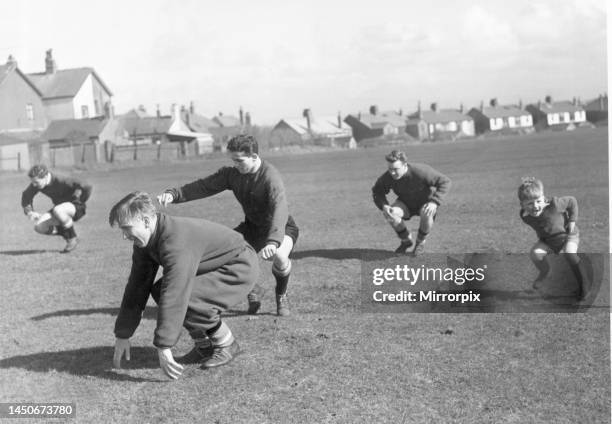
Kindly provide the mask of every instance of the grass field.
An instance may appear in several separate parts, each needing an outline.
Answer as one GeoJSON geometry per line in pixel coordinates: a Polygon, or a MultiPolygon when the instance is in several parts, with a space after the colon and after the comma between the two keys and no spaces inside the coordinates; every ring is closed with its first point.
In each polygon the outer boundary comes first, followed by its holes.
{"type": "MultiPolygon", "coordinates": [[[[371,201],[370,188],[386,166],[383,157],[388,147],[362,150],[267,156],[284,176],[292,213],[302,232],[294,253],[294,270],[291,283],[292,317],[280,320],[274,315],[273,284],[268,263],[262,265],[261,283],[269,291],[259,316],[244,316],[246,301],[225,317],[246,352],[233,363],[212,372],[190,367],[179,381],[168,382],[159,369],[152,341],[156,310],[151,303],[132,341],[132,359],[123,370],[112,370],[113,327],[129,270],[131,244],[106,222],[110,206],[128,192],[138,189],[156,193],[206,175],[228,162],[225,158],[103,171],[77,172],[95,186],[86,217],[76,226],[81,242],[76,252],[61,256],[62,239],[35,235],[18,202],[28,180],[23,174],[0,174],[0,233],[1,307],[0,402],[76,402],[78,422],[331,423],[563,423],[610,422],[610,308],[600,307],[581,313],[362,313],[361,308],[361,257],[393,250],[398,242],[371,201]]],[[[541,177],[549,195],[575,195],[580,205],[581,252],[605,254],[603,285],[594,303],[609,306],[608,181],[607,128],[562,133],[545,133],[522,137],[410,146],[405,148],[412,161],[429,163],[453,179],[453,187],[442,207],[427,246],[430,252],[461,255],[471,252],[524,253],[536,241],[533,232],[519,220],[516,190],[522,175],[541,177]]],[[[243,217],[231,192],[213,198],[168,207],[170,214],[207,218],[234,227],[243,217]]],[[[537,271],[527,262],[508,270],[516,290],[528,288],[537,271]]],[[[190,349],[188,336],[184,333],[174,353],[190,349]]],[[[50,204],[39,195],[34,206],[43,211],[50,204]]]]}

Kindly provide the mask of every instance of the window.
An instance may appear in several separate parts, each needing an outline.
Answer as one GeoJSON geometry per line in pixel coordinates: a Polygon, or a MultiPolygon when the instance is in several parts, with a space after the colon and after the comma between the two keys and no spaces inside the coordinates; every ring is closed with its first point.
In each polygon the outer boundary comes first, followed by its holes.
{"type": "Polygon", "coordinates": [[[34,112],[33,105],[30,103],[29,102],[26,106],[26,114],[27,118],[29,121],[33,121],[34,119],[34,112]]]}
{"type": "Polygon", "coordinates": [[[100,111],[100,107],[99,102],[98,100],[94,100],[94,101],[95,116],[99,116],[101,115],[100,111]]]}
{"type": "Polygon", "coordinates": [[[89,117],[88,106],[86,105],[82,105],[81,110],[82,114],[82,118],[87,118],[89,117]]]}

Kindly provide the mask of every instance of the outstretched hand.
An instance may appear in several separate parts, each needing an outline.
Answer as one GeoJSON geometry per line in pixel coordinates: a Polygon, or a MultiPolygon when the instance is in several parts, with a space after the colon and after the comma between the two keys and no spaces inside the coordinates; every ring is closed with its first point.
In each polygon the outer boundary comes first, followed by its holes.
{"type": "Polygon", "coordinates": [[[165,374],[172,379],[176,379],[182,374],[184,367],[176,362],[173,357],[171,349],[167,348],[159,348],[157,349],[160,367],[165,374]]]}
{"type": "Polygon", "coordinates": [[[261,254],[263,259],[265,260],[269,260],[273,259],[274,255],[276,254],[277,248],[276,244],[272,243],[268,244],[262,249],[261,254]]]}
{"type": "Polygon", "coordinates": [[[161,206],[165,207],[174,201],[174,198],[172,194],[168,192],[165,192],[157,196],[157,200],[161,206]]]}

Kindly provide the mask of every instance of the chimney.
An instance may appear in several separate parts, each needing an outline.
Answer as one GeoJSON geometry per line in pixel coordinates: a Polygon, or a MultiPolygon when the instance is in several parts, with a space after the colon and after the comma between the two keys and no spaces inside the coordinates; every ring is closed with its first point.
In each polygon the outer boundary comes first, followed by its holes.
{"type": "Polygon", "coordinates": [[[358,120],[361,121],[361,111],[359,111],[357,117],[358,120]]]}
{"type": "Polygon", "coordinates": [[[369,111],[371,115],[377,115],[378,113],[378,107],[376,105],[372,105],[372,107],[371,105],[369,111]]]}
{"type": "Polygon", "coordinates": [[[600,94],[598,99],[599,101],[599,110],[602,111],[604,110],[604,96],[600,94]]]}
{"type": "Polygon", "coordinates": [[[245,125],[248,127],[252,126],[251,125],[251,116],[249,112],[246,112],[245,115],[245,125]]]}
{"type": "Polygon", "coordinates": [[[241,106],[239,109],[239,115],[240,125],[243,126],[244,124],[244,114],[243,109],[241,106]]]}
{"type": "Polygon", "coordinates": [[[498,103],[497,98],[494,98],[490,99],[490,106],[495,107],[499,106],[498,105],[498,103]]]}
{"type": "Polygon", "coordinates": [[[518,105],[518,109],[522,110],[523,108],[523,104],[522,99],[519,99],[518,105]]]}
{"type": "Polygon", "coordinates": [[[481,99],[480,106],[480,111],[483,112],[484,110],[484,103],[481,99]]]}
{"type": "Polygon", "coordinates": [[[548,94],[545,98],[545,102],[550,106],[552,103],[552,97],[549,95],[548,94]]]}
{"type": "Polygon", "coordinates": [[[402,116],[403,115],[403,111],[401,107],[398,112],[399,116],[402,116]]]}
{"type": "Polygon", "coordinates": [[[342,128],[342,118],[341,113],[339,110],[337,116],[338,128],[342,128]]]}
{"type": "Polygon", "coordinates": [[[57,66],[55,61],[52,56],[52,49],[50,49],[46,51],[45,65],[45,73],[48,74],[54,74],[57,70],[57,66]]]}
{"type": "Polygon", "coordinates": [[[306,118],[307,125],[308,131],[311,131],[312,116],[311,111],[309,108],[303,110],[303,117],[306,118]]]}
{"type": "Polygon", "coordinates": [[[173,120],[176,119],[180,116],[179,113],[179,106],[175,103],[173,103],[171,107],[171,115],[173,120]]]}
{"type": "Polygon", "coordinates": [[[464,107],[463,103],[460,103],[459,112],[463,114],[464,112],[464,107]]]}
{"type": "Polygon", "coordinates": [[[17,68],[17,62],[12,55],[9,55],[6,64],[10,70],[17,68]]]}
{"type": "Polygon", "coordinates": [[[190,101],[189,109],[189,113],[192,114],[196,113],[195,112],[195,106],[193,101],[190,101]]]}
{"type": "Polygon", "coordinates": [[[219,118],[220,117],[224,116],[223,115],[223,114],[220,110],[218,113],[219,118]]]}
{"type": "Polygon", "coordinates": [[[433,102],[435,103],[431,103],[430,107],[432,111],[437,112],[437,103],[433,102]]]}
{"type": "Polygon", "coordinates": [[[540,111],[542,107],[542,103],[541,100],[538,100],[537,106],[539,110],[540,108],[540,111]]]}
{"type": "Polygon", "coordinates": [[[104,105],[104,114],[107,119],[113,119],[114,117],[114,109],[110,102],[106,101],[104,105]]]}
{"type": "Polygon", "coordinates": [[[137,109],[138,111],[144,113],[142,114],[146,114],[146,110],[144,106],[145,105],[140,104],[137,109]]]}
{"type": "Polygon", "coordinates": [[[419,119],[422,119],[422,112],[421,105],[421,101],[419,100],[417,104],[417,115],[419,119]]]}
{"type": "Polygon", "coordinates": [[[160,106],[158,103],[156,106],[156,114],[157,118],[160,118],[161,116],[160,106]]]}
{"type": "Polygon", "coordinates": [[[572,102],[572,103],[575,107],[577,104],[577,98],[575,97],[573,97],[572,102]]]}

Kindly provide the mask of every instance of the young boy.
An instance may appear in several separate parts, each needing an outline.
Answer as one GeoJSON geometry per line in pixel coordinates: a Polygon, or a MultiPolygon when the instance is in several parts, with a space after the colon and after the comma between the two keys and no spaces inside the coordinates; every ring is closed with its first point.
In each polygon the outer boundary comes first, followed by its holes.
{"type": "Polygon", "coordinates": [[[544,194],[543,185],[541,181],[532,177],[526,177],[518,189],[518,197],[521,205],[520,216],[523,221],[535,230],[539,239],[530,250],[530,257],[539,272],[533,286],[537,288],[539,283],[545,278],[549,271],[549,267],[545,259],[546,255],[552,252],[558,254],[563,252],[579,284],[577,299],[583,299],[587,293],[586,283],[588,279],[584,277],[579,267],[580,259],[577,253],[579,242],[579,232],[576,222],[578,215],[578,205],[575,197],[569,196],[546,198],[544,194]]]}
{"type": "Polygon", "coordinates": [[[21,205],[28,218],[36,223],[34,228],[37,233],[48,235],[61,235],[66,241],[66,246],[62,252],[67,253],[77,248],[78,241],[74,227],[74,223],[84,216],[86,212],[86,202],[90,197],[92,189],[91,185],[74,178],[60,176],[52,174],[44,164],[32,166],[28,173],[30,185],[22,192],[21,205]],[[54,206],[48,212],[41,214],[34,211],[33,206],[33,199],[39,191],[51,198],[54,206]]]}
{"type": "MultiPolygon", "coordinates": [[[[290,313],[287,298],[287,288],[291,270],[291,262],[289,256],[298,238],[299,230],[293,219],[288,213],[288,209],[284,186],[279,172],[269,163],[261,159],[258,153],[258,144],[255,138],[249,135],[239,135],[229,141],[227,149],[234,166],[221,168],[216,173],[178,188],[168,189],[156,198],[163,207],[170,203],[179,203],[208,197],[226,190],[232,190],[245,213],[245,220],[235,228],[256,251],[261,253],[263,259],[273,261],[272,272],[276,281],[276,293],[277,315],[287,317],[290,313]]],[[[261,305],[262,289],[256,288],[248,296],[249,305],[248,313],[255,314],[261,305]]]]}
{"type": "Polygon", "coordinates": [[[399,253],[406,253],[409,248],[415,245],[413,252],[415,256],[423,252],[427,236],[433,227],[438,208],[451,186],[451,182],[449,178],[429,166],[424,164],[408,163],[406,155],[403,151],[392,150],[385,158],[389,169],[376,182],[372,189],[373,200],[378,209],[382,210],[385,220],[392,226],[400,240],[400,245],[394,252],[399,253]],[[420,221],[416,245],[404,222],[417,215],[420,217],[420,221]],[[397,200],[390,205],[386,196],[392,190],[397,196],[397,200]]]}
{"type": "Polygon", "coordinates": [[[122,356],[130,359],[130,338],[138,326],[150,294],[158,305],[157,325],[154,334],[153,344],[157,347],[160,366],[166,375],[174,380],[181,375],[183,368],[178,362],[187,363],[203,361],[202,367],[213,368],[227,364],[239,353],[240,349],[230,329],[220,318],[220,313],[239,302],[251,289],[258,276],[258,256],[238,233],[224,226],[201,219],[173,217],[157,211],[150,196],[143,192],[133,192],[118,202],[110,211],[109,222],[111,226],[118,225],[124,238],[133,242],[132,266],[115,326],[116,340],[113,361],[115,367],[119,368],[122,356]],[[182,358],[174,359],[171,350],[179,338],[182,325],[188,330],[195,343],[195,348],[182,358]],[[153,282],[160,265],[163,269],[163,275],[160,280],[153,282]]]}

